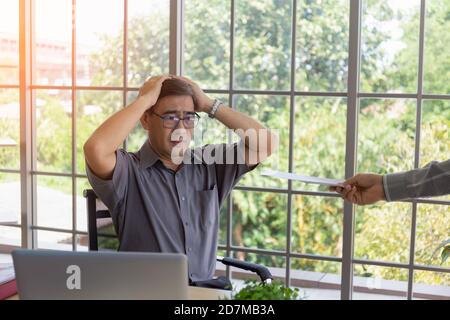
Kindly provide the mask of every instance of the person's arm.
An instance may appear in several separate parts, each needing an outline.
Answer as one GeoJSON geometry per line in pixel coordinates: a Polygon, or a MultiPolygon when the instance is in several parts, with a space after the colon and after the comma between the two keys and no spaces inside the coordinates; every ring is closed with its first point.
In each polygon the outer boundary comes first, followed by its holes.
{"type": "Polygon", "coordinates": [[[116,163],[116,151],[136,125],[144,112],[155,104],[158,98],[162,84],[165,80],[170,78],[170,76],[158,76],[149,79],[141,88],[138,99],[125,108],[119,111],[110,117],[98,128],[94,132],[85,143],[83,148],[87,164],[95,175],[103,179],[111,179],[116,163]]]}
{"type": "Polygon", "coordinates": [[[426,167],[401,173],[388,174],[383,177],[383,184],[387,202],[388,201],[394,201],[409,198],[429,197],[450,194],[450,158],[449,160],[441,162],[434,161],[428,164],[426,167]]]}
{"type": "Polygon", "coordinates": [[[368,174],[358,174],[344,182],[344,188],[333,188],[332,190],[337,191],[345,199],[356,204],[361,205],[371,204],[381,200],[392,201],[396,201],[410,198],[429,197],[450,194],[450,160],[441,162],[433,161],[423,168],[421,168],[405,172],[384,175],[368,174]]]}
{"type": "MultiPolygon", "coordinates": [[[[222,105],[217,109],[214,117],[228,128],[233,130],[245,141],[245,163],[248,165],[254,165],[264,160],[277,150],[278,146],[278,136],[265,127],[260,123],[254,119],[229,107],[222,105]]],[[[205,94],[195,82],[185,77],[176,77],[188,82],[192,87],[194,91],[198,111],[204,112],[210,114],[214,101],[205,94]]]]}
{"type": "Polygon", "coordinates": [[[220,106],[215,114],[215,118],[228,128],[233,130],[245,141],[245,161],[247,165],[253,165],[259,163],[269,157],[274,152],[275,152],[278,146],[277,141],[278,141],[278,137],[268,129],[254,119],[245,114],[228,107],[220,106]]]}

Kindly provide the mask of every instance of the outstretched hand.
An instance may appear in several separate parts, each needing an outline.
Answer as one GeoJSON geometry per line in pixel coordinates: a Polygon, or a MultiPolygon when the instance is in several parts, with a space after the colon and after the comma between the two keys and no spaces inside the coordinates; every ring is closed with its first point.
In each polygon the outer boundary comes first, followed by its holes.
{"type": "Polygon", "coordinates": [[[382,176],[368,173],[358,174],[351,178],[347,180],[343,183],[343,187],[334,187],[330,188],[330,190],[338,192],[342,197],[344,199],[355,204],[362,205],[372,204],[376,202],[381,200],[385,200],[385,196],[383,187],[382,176]]]}

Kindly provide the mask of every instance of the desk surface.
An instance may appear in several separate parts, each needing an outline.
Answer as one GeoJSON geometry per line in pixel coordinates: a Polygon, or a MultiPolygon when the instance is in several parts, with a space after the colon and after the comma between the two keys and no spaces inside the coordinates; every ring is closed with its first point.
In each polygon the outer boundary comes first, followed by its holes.
{"type": "MultiPolygon", "coordinates": [[[[189,286],[188,291],[189,300],[215,300],[222,299],[225,297],[230,298],[230,291],[224,290],[214,289],[204,288],[194,287],[190,287],[189,286]]],[[[17,294],[15,295],[10,297],[6,300],[19,300],[19,298],[17,294]]]]}

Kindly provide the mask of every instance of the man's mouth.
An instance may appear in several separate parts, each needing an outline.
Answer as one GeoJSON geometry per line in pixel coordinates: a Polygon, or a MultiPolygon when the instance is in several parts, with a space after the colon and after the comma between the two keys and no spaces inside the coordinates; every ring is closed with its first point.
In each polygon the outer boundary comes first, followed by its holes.
{"type": "Polygon", "coordinates": [[[180,137],[176,139],[175,138],[170,141],[172,145],[177,145],[183,142],[183,137],[180,137]]]}

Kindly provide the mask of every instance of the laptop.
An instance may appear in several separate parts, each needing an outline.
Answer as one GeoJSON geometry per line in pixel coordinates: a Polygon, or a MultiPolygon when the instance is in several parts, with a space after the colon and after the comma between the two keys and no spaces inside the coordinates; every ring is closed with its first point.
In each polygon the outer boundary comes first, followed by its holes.
{"type": "Polygon", "coordinates": [[[188,269],[186,256],[182,254],[154,253],[119,252],[79,252],[44,250],[31,250],[19,249],[12,252],[19,299],[155,299],[159,300],[166,299],[187,299],[188,291],[188,269]]]}

